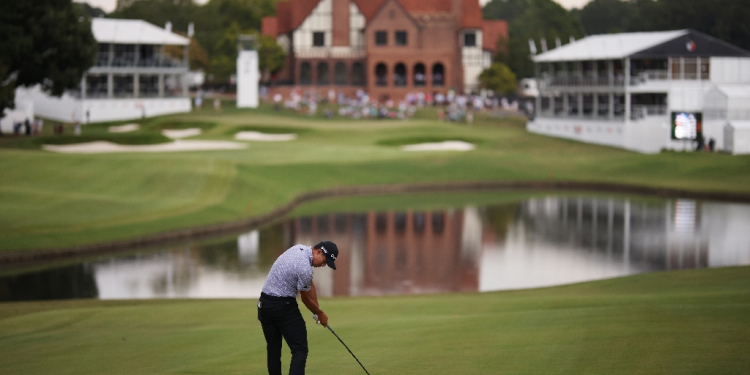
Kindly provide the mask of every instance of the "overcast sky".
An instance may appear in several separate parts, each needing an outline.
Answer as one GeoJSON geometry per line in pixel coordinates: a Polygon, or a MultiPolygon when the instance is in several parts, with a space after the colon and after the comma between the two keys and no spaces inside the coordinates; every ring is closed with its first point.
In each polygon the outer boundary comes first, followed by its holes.
{"type": "MultiPolygon", "coordinates": [[[[116,6],[117,0],[73,0],[76,2],[86,2],[92,5],[92,6],[100,8],[107,12],[110,12],[114,10],[116,6]]],[[[591,0],[554,0],[569,9],[575,7],[580,8],[591,0]]],[[[207,2],[209,0],[193,0],[197,3],[202,4],[207,2]]],[[[490,0],[480,0],[480,3],[483,5],[490,0]]]]}

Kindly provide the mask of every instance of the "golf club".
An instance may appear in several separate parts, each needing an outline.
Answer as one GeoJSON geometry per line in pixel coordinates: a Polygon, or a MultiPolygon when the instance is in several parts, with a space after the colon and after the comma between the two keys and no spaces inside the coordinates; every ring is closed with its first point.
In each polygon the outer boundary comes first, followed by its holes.
{"type": "MultiPolygon", "coordinates": [[[[336,337],[345,347],[354,358],[360,365],[367,374],[370,375],[368,371],[366,369],[353,353],[343,341],[334,331],[331,327],[330,325],[327,325],[328,330],[332,332],[336,337]]],[[[320,324],[317,314],[313,314],[313,319],[317,322],[315,323],[320,324]]]]}

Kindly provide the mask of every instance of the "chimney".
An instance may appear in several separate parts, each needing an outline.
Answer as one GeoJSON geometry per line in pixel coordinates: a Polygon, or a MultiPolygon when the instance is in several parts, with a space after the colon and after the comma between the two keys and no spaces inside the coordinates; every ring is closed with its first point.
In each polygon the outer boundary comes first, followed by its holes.
{"type": "MultiPolygon", "coordinates": [[[[460,24],[461,21],[463,16],[462,13],[462,2],[466,0],[450,0],[452,1],[451,8],[451,12],[455,18],[456,22],[460,24]]],[[[467,0],[470,1],[479,1],[477,0],[467,0]]]]}
{"type": "Polygon", "coordinates": [[[332,0],[332,26],[333,30],[332,41],[333,46],[350,46],[350,15],[349,0],[332,0]]]}

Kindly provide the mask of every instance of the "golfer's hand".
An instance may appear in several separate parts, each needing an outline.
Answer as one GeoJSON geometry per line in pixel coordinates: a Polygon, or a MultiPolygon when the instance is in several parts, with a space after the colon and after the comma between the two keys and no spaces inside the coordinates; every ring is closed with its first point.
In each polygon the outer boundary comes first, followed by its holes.
{"type": "Polygon", "coordinates": [[[318,322],[325,327],[327,327],[328,319],[327,315],[323,312],[321,311],[320,315],[319,313],[318,316],[318,322]]]}

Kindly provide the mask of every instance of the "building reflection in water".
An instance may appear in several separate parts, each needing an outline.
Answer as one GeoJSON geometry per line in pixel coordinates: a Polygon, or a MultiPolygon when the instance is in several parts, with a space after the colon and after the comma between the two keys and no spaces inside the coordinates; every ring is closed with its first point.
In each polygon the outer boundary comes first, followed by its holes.
{"type": "Polygon", "coordinates": [[[530,199],[520,204],[441,210],[398,210],[361,213],[335,213],[291,219],[235,237],[154,253],[144,253],[20,275],[0,277],[0,301],[63,298],[133,299],[138,298],[254,298],[259,295],[267,273],[276,258],[289,247],[299,243],[311,245],[323,240],[335,241],[341,250],[336,272],[326,267],[315,269],[315,283],[320,296],[349,296],[504,290],[557,285],[647,272],[750,264],[750,205],[685,200],[667,201],[634,201],[628,199],[550,196],[530,199]]]}
{"type": "Polygon", "coordinates": [[[601,279],[647,272],[750,264],[750,234],[741,228],[750,224],[750,207],[736,204],[702,203],[690,200],[657,203],[609,198],[548,197],[531,199],[516,205],[425,212],[405,210],[356,214],[334,214],[299,218],[285,223],[285,231],[290,233],[286,247],[298,243],[314,243],[321,239],[330,239],[348,251],[341,257],[339,270],[316,270],[316,284],[320,295],[367,295],[506,290],[547,286],[601,279]]]}

